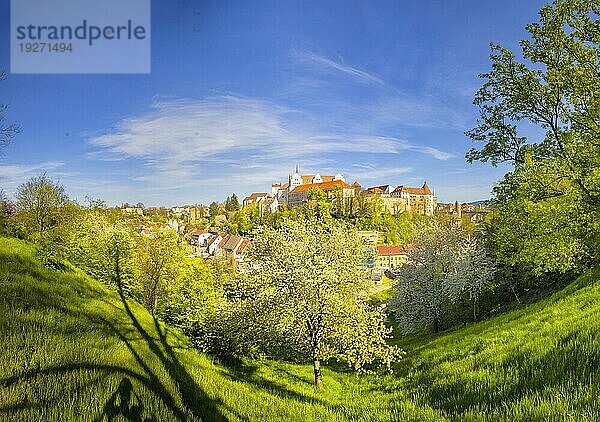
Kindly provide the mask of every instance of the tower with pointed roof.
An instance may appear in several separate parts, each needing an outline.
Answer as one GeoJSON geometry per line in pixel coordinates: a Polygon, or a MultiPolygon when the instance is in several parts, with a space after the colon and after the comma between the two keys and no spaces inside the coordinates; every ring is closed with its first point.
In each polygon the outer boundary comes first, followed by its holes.
{"type": "Polygon", "coordinates": [[[293,190],[294,188],[303,184],[303,181],[301,176],[299,173],[298,163],[296,166],[295,173],[289,177],[289,191],[293,190]]]}

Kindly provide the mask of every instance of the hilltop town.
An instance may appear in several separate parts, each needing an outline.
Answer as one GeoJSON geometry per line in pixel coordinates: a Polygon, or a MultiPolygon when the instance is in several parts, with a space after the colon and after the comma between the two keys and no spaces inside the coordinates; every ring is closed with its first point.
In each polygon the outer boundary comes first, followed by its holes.
{"type": "Polygon", "coordinates": [[[329,200],[340,199],[351,208],[352,202],[362,195],[368,201],[374,198],[381,198],[384,210],[396,214],[409,211],[431,216],[433,215],[437,205],[437,198],[425,181],[422,187],[417,188],[400,185],[394,187],[388,184],[364,188],[357,180],[350,186],[341,173],[333,175],[309,174],[301,175],[297,166],[295,172],[288,176],[287,183],[272,183],[270,192],[253,193],[244,199],[244,206],[255,204],[269,208],[273,213],[283,205],[289,208],[300,206],[307,201],[308,193],[313,189],[318,189],[324,192],[329,200]]]}
{"type": "MultiPolygon", "coordinates": [[[[341,172],[334,175],[310,174],[301,174],[297,166],[284,183],[272,183],[269,192],[252,192],[240,203],[235,193],[222,203],[213,202],[210,206],[196,205],[175,206],[169,209],[161,207],[130,206],[126,203],[121,209],[125,213],[156,218],[157,224],[142,224],[138,228],[140,235],[151,237],[166,230],[174,230],[188,246],[189,255],[207,259],[224,261],[243,269],[248,263],[245,256],[251,247],[250,229],[241,227],[240,221],[244,215],[263,223],[271,216],[289,212],[299,207],[307,206],[315,194],[336,207],[334,211],[343,216],[356,216],[363,213],[367,216],[375,212],[390,216],[413,215],[429,217],[436,215],[448,218],[460,224],[470,222],[476,224],[484,222],[490,209],[485,203],[465,204],[457,202],[446,204],[437,202],[437,197],[425,181],[421,187],[386,184],[364,187],[358,181],[348,184],[341,172]]],[[[360,231],[366,242],[372,245],[373,258],[365,264],[375,282],[381,282],[385,273],[407,262],[411,246],[400,240],[389,239],[378,229],[360,231]]]]}

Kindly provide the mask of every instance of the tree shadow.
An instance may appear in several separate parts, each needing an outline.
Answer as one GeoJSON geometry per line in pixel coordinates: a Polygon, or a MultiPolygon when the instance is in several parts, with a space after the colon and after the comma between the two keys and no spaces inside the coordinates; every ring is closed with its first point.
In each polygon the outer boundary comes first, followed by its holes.
{"type": "MultiPolygon", "coordinates": [[[[209,397],[197,383],[178,358],[174,348],[167,340],[167,331],[153,314],[153,329],[157,332],[151,334],[140,322],[130,307],[119,279],[117,279],[118,292],[122,307],[103,298],[105,292],[69,284],[78,299],[93,299],[102,301],[115,309],[114,315],[125,312],[127,323],[114,323],[102,316],[86,311],[81,306],[73,310],[65,304],[68,298],[60,297],[62,292],[50,288],[46,291],[35,283],[29,283],[35,291],[25,291],[23,286],[11,285],[10,298],[5,300],[13,306],[41,310],[53,309],[67,316],[86,319],[93,324],[91,331],[100,331],[117,337],[129,350],[141,370],[136,370],[119,365],[84,362],[72,362],[27,370],[0,379],[0,387],[9,387],[16,383],[31,380],[39,376],[51,377],[78,371],[97,371],[107,375],[122,375],[119,386],[110,396],[95,419],[99,421],[116,419],[134,421],[147,421],[156,420],[155,415],[147,415],[140,398],[134,387],[134,382],[151,392],[162,402],[172,415],[172,420],[228,421],[220,409],[226,407],[221,400],[209,397]],[[168,377],[157,375],[157,369],[168,377]],[[152,367],[149,359],[158,363],[152,367]],[[135,346],[141,342],[147,347],[135,346]]],[[[1,253],[0,257],[3,261],[1,269],[13,275],[13,266],[19,273],[51,285],[55,282],[35,260],[14,254],[1,253]]],[[[35,403],[25,397],[17,403],[0,408],[0,414],[8,415],[28,409],[41,410],[56,404],[51,401],[35,403]]],[[[227,408],[229,412],[235,413],[232,409],[227,408]]]]}
{"type": "Polygon", "coordinates": [[[105,405],[101,417],[96,420],[100,421],[106,418],[109,422],[120,416],[129,422],[148,422],[157,420],[153,415],[143,419],[143,406],[139,397],[135,392],[132,384],[129,378],[124,377],[121,381],[116,391],[110,397],[105,405]]]}
{"type": "MultiPolygon", "coordinates": [[[[131,309],[123,290],[121,282],[117,280],[118,292],[124,309],[134,328],[144,341],[150,350],[159,361],[175,385],[185,409],[195,417],[207,422],[228,420],[217,407],[217,403],[223,407],[222,400],[211,399],[200,387],[179,360],[167,340],[167,335],[161,326],[156,316],[152,315],[154,325],[158,338],[152,337],[139,321],[131,309]]],[[[153,373],[135,350],[129,341],[118,329],[114,328],[115,333],[125,342],[135,358],[148,374],[153,373]]]]}
{"type": "MultiPolygon", "coordinates": [[[[224,363],[227,369],[220,372],[226,377],[234,381],[248,383],[284,399],[290,399],[305,403],[315,404],[324,403],[322,400],[298,392],[285,387],[285,383],[278,383],[261,376],[257,372],[259,366],[254,364],[247,364],[240,360],[231,360],[224,363]]],[[[277,372],[281,372],[292,378],[304,383],[308,382],[303,378],[281,369],[277,372]]]]}

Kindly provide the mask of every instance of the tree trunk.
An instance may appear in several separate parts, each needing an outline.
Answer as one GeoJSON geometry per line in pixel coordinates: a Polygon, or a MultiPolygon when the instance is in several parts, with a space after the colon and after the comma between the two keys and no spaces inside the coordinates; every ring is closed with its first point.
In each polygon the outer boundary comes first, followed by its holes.
{"type": "Polygon", "coordinates": [[[434,333],[438,333],[440,330],[440,324],[439,319],[438,317],[434,317],[433,322],[433,331],[434,333]]]}
{"type": "Polygon", "coordinates": [[[320,365],[320,360],[318,359],[314,359],[313,361],[314,375],[314,380],[315,388],[318,389],[322,389],[323,387],[323,383],[321,370],[320,365]]]}

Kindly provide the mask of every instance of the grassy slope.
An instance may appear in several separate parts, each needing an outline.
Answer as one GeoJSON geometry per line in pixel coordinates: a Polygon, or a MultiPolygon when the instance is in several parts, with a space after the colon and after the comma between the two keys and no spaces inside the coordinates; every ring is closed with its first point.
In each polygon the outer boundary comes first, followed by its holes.
{"type": "Polygon", "coordinates": [[[76,273],[58,273],[45,270],[35,259],[31,246],[13,239],[0,239],[0,420],[108,420],[111,415],[121,415],[116,420],[385,420],[460,420],[477,419],[500,420],[599,419],[600,409],[595,400],[599,386],[600,341],[600,286],[591,285],[591,278],[582,278],[566,290],[532,306],[448,334],[402,342],[408,354],[392,374],[379,378],[325,370],[326,391],[318,393],[311,386],[311,367],[271,362],[247,362],[234,368],[222,366],[190,348],[184,336],[155,322],[150,314],[134,302],[125,302],[98,282],[76,273]]]}

